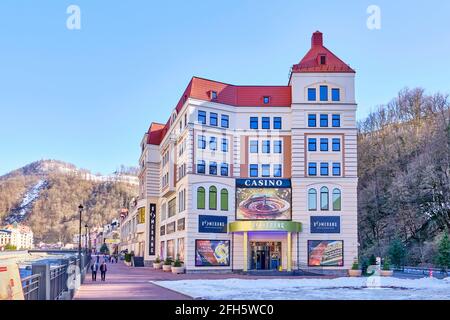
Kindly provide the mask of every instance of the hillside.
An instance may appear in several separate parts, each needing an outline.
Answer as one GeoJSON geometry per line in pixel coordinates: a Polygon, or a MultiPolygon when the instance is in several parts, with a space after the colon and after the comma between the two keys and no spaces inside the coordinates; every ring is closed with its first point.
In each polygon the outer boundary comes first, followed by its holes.
{"type": "Polygon", "coordinates": [[[35,236],[35,241],[54,242],[59,241],[68,242],[72,241],[72,236],[78,232],[78,218],[77,207],[81,203],[85,206],[86,210],[84,214],[83,225],[87,223],[91,226],[101,226],[117,216],[118,210],[127,204],[138,192],[137,177],[132,175],[136,171],[132,168],[123,168],[111,176],[94,175],[87,170],[78,169],[73,165],[60,161],[48,160],[38,161],[0,177],[0,224],[18,222],[28,225],[33,229],[35,236]]]}
{"type": "Polygon", "coordinates": [[[381,106],[359,125],[358,143],[359,153],[359,190],[358,194],[359,234],[362,255],[367,257],[372,254],[379,256],[386,256],[390,244],[395,239],[400,240],[407,249],[406,263],[413,265],[433,263],[438,240],[450,227],[450,106],[448,97],[440,94],[426,95],[422,89],[405,90],[399,92],[398,97],[385,106],[381,106]]]}

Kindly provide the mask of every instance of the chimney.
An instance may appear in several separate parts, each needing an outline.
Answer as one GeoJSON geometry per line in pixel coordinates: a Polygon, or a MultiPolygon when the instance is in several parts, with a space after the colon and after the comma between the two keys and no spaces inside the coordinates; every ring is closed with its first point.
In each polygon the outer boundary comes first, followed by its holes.
{"type": "Polygon", "coordinates": [[[317,31],[313,33],[312,38],[312,47],[315,46],[323,46],[323,34],[319,31],[317,31]]]}

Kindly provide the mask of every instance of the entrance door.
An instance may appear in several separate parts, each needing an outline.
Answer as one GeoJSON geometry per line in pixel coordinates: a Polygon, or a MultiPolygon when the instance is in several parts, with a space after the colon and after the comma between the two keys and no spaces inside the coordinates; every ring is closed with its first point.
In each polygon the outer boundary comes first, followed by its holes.
{"type": "Polygon", "coordinates": [[[251,269],[256,270],[277,270],[281,262],[281,242],[251,242],[251,269]]]}

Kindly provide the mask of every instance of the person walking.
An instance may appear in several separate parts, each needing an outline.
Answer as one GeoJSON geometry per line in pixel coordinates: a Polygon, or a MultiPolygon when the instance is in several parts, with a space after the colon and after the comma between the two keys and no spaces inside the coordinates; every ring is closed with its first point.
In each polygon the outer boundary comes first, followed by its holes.
{"type": "Polygon", "coordinates": [[[96,258],[96,263],[98,264],[100,259],[100,255],[97,255],[96,258]]]}
{"type": "Polygon", "coordinates": [[[92,277],[92,281],[94,281],[95,283],[98,269],[98,263],[95,263],[91,265],[92,277]]]}
{"type": "Polygon", "coordinates": [[[106,279],[107,265],[105,261],[101,264],[100,268],[101,276],[101,281],[103,281],[103,283],[106,279]]]}

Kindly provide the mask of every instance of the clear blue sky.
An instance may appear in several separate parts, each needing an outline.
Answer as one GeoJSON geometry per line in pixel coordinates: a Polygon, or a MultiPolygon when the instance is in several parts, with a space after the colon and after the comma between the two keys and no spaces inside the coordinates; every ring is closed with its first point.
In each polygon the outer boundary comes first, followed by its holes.
{"type": "Polygon", "coordinates": [[[431,92],[450,92],[450,1],[428,1],[421,3],[409,1],[263,1],[194,1],[30,0],[0,0],[0,175],[35,160],[50,158],[67,161],[96,172],[111,173],[121,164],[136,165],[139,155],[139,143],[151,121],[165,122],[190,79],[194,75],[236,84],[287,84],[289,67],[300,60],[309,48],[311,33],[316,30],[324,31],[325,45],[357,70],[357,96],[360,119],[374,106],[388,102],[401,88],[420,86],[431,92]],[[71,31],[66,28],[66,9],[72,3],[81,7],[81,30],[71,31]],[[367,7],[375,3],[381,8],[382,30],[370,30],[366,27],[367,7]]]}

